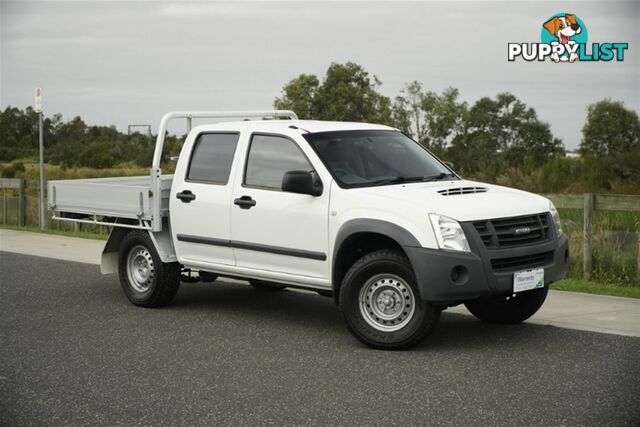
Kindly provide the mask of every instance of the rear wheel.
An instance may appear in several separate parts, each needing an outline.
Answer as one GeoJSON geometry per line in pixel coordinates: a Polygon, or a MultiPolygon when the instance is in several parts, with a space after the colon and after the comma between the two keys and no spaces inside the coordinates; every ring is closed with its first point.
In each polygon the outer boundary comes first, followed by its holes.
{"type": "Polygon", "coordinates": [[[259,280],[249,280],[250,285],[257,290],[266,292],[279,291],[285,289],[286,285],[281,284],[272,282],[268,282],[259,280]]]}
{"type": "Polygon", "coordinates": [[[163,263],[160,258],[147,232],[133,231],[126,235],[120,246],[118,270],[121,286],[129,301],[136,305],[146,307],[156,307],[168,304],[173,299],[177,292],[180,284],[180,275],[181,269],[179,263],[163,263]]]}
{"type": "Polygon", "coordinates": [[[468,310],[476,317],[482,321],[490,323],[505,324],[514,324],[522,322],[535,314],[543,304],[548,293],[548,288],[546,287],[520,293],[494,296],[483,297],[464,303],[468,310]]]}
{"type": "Polygon", "coordinates": [[[407,258],[398,250],[379,250],[366,255],[354,263],[345,275],[340,291],[340,307],[348,328],[360,341],[371,347],[382,349],[404,349],[414,346],[431,333],[437,324],[441,313],[441,309],[421,299],[412,268],[407,258]]]}

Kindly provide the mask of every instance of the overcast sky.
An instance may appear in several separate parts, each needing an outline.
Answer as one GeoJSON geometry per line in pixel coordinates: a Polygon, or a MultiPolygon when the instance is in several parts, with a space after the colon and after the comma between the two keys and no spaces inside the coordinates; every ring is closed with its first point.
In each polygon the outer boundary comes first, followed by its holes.
{"type": "Polygon", "coordinates": [[[560,2],[266,2],[200,3],[183,1],[37,2],[0,0],[1,48],[0,105],[25,107],[33,102],[33,87],[44,87],[45,114],[62,113],[66,120],[78,114],[90,124],[113,125],[124,131],[130,123],[152,123],[155,133],[160,116],[166,111],[190,109],[269,109],[284,83],[304,72],[322,76],[330,62],[354,61],[380,78],[384,95],[394,98],[406,82],[418,79],[427,90],[440,91],[449,85],[459,88],[462,98],[470,103],[483,96],[490,96],[509,90],[533,108],[570,150],[578,146],[588,104],[606,97],[623,101],[629,109],[640,110],[640,1],[560,2]],[[541,23],[556,12],[576,13],[586,24],[590,42],[629,42],[624,62],[566,64],[507,62],[507,42],[540,42],[541,23]]]}

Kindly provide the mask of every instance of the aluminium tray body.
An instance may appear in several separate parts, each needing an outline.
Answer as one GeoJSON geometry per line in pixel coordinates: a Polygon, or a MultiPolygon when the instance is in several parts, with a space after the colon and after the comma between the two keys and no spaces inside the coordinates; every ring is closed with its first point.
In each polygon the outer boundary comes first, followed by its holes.
{"type": "Polygon", "coordinates": [[[173,175],[161,175],[160,180],[161,193],[159,198],[153,194],[150,176],[103,178],[48,181],[48,206],[57,216],[70,218],[86,216],[97,217],[145,221],[153,222],[154,203],[160,203],[160,217],[168,217],[169,203],[169,197],[173,175]]]}

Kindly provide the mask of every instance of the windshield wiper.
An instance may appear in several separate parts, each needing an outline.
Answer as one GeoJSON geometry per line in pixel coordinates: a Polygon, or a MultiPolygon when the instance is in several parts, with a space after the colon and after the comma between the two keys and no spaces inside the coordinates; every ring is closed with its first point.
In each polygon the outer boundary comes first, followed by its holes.
{"type": "Polygon", "coordinates": [[[378,180],[371,183],[372,186],[378,186],[398,184],[404,183],[415,182],[426,182],[437,181],[452,177],[457,178],[456,174],[450,173],[444,173],[444,172],[436,175],[424,176],[412,176],[414,177],[397,176],[390,178],[378,180]]]}
{"type": "Polygon", "coordinates": [[[429,176],[424,178],[422,181],[425,182],[438,181],[443,180],[449,178],[456,178],[458,177],[454,174],[449,172],[447,173],[442,172],[436,175],[429,176]]]}
{"type": "Polygon", "coordinates": [[[431,177],[420,176],[408,177],[401,176],[397,176],[391,178],[378,180],[373,182],[372,185],[375,186],[398,184],[410,182],[422,182],[426,179],[431,177]]]}

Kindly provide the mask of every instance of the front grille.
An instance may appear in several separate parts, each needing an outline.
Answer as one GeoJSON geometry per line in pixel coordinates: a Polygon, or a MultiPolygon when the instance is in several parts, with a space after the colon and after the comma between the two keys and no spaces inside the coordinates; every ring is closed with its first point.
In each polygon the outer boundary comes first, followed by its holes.
{"type": "Polygon", "coordinates": [[[491,263],[493,270],[499,272],[523,270],[536,267],[540,267],[548,264],[553,261],[554,251],[550,251],[542,253],[497,259],[492,259],[491,263]]]}
{"type": "Polygon", "coordinates": [[[541,214],[479,221],[472,222],[486,248],[498,248],[519,246],[546,241],[550,238],[550,218],[548,213],[541,214]]]}

